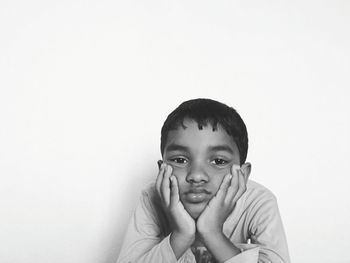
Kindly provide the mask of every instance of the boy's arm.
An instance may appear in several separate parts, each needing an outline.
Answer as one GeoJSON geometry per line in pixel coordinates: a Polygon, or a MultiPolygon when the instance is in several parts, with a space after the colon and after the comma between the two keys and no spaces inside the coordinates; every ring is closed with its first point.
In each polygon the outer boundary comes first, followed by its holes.
{"type": "Polygon", "coordinates": [[[276,197],[271,193],[264,193],[249,213],[250,221],[250,229],[249,227],[251,243],[259,246],[259,262],[264,263],[269,262],[289,263],[290,261],[287,243],[285,234],[277,203],[276,197]]]}
{"type": "Polygon", "coordinates": [[[252,244],[248,245],[236,244],[232,243],[223,233],[222,228],[223,221],[226,217],[228,206],[227,201],[231,200],[233,204],[242,196],[246,189],[246,181],[241,171],[237,170],[233,166],[232,171],[233,177],[229,188],[225,178],[215,198],[211,202],[201,216],[197,224],[204,244],[218,262],[233,263],[254,263],[258,262],[263,263],[290,263],[286,240],[275,197],[269,192],[259,193],[247,217],[249,224],[249,233],[252,244]],[[234,192],[231,186],[238,186],[234,192]],[[232,199],[232,194],[237,197],[232,199]]]}
{"type": "Polygon", "coordinates": [[[140,201],[130,220],[118,258],[117,263],[126,263],[131,262],[135,263],[140,262],[159,263],[164,262],[169,263],[173,263],[177,262],[176,258],[170,245],[170,235],[166,236],[165,239],[161,230],[160,223],[156,216],[156,207],[154,207],[151,199],[153,194],[149,192],[143,192],[141,196],[140,201]]]}
{"type": "Polygon", "coordinates": [[[178,183],[176,177],[172,173],[173,170],[171,166],[165,163],[164,162],[161,166],[157,179],[156,184],[157,193],[161,200],[164,209],[166,214],[169,218],[171,224],[171,228],[172,232],[170,238],[170,244],[175,256],[178,260],[191,245],[194,242],[196,229],[195,223],[191,216],[188,214],[180,200],[179,196],[179,192],[178,183]]]}
{"type": "Polygon", "coordinates": [[[279,212],[277,204],[276,198],[270,194],[265,195],[255,204],[253,209],[249,212],[248,219],[251,223],[249,228],[251,244],[234,244],[223,234],[216,237],[207,238],[207,246],[209,246],[213,256],[227,254],[226,259],[221,261],[227,263],[290,263],[290,261],[286,238],[279,212]],[[229,253],[231,253],[231,257],[229,258],[229,253]]]}
{"type": "Polygon", "coordinates": [[[136,262],[150,263],[165,262],[176,262],[190,246],[194,240],[195,230],[195,224],[192,218],[188,215],[179,199],[178,192],[178,188],[176,178],[172,176],[172,170],[171,166],[164,164],[160,170],[157,179],[155,189],[152,194],[157,194],[157,198],[161,198],[163,209],[159,206],[155,207],[149,195],[143,192],[142,199],[130,221],[129,225],[117,263],[136,262]],[[156,216],[159,209],[162,209],[170,216],[172,233],[164,238],[164,233],[162,232],[159,220],[165,221],[165,218],[160,218],[156,216]]]}
{"type": "Polygon", "coordinates": [[[231,169],[231,174],[226,175],[223,180],[218,191],[209,203],[198,219],[197,224],[197,229],[201,239],[207,248],[218,262],[224,262],[240,254],[241,250],[232,243],[223,233],[223,225],[227,218],[232,212],[235,207],[237,200],[243,195],[246,190],[246,185],[249,174],[242,171],[238,165],[233,165],[231,169]]]}

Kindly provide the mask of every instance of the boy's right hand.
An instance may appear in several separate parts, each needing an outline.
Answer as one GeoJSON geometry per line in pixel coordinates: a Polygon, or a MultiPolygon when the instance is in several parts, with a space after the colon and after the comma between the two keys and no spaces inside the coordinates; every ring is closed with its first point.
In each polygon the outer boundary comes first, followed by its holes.
{"type": "Polygon", "coordinates": [[[160,168],[156,182],[156,189],[169,220],[172,228],[172,233],[170,237],[170,244],[172,248],[177,259],[179,259],[182,255],[191,245],[194,241],[195,238],[196,228],[195,222],[185,209],[179,197],[179,192],[178,183],[176,177],[172,173],[173,170],[171,166],[165,163],[163,163],[160,168]]]}

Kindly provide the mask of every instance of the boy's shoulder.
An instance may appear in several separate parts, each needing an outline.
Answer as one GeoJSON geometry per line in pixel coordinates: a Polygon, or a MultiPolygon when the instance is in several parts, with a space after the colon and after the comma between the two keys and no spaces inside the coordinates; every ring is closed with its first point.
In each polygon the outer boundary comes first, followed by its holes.
{"type": "Polygon", "coordinates": [[[252,180],[248,180],[247,185],[247,189],[241,200],[245,204],[244,206],[248,207],[260,203],[260,204],[268,202],[277,202],[277,199],[273,192],[266,187],[261,184],[257,182],[252,180]]]}
{"type": "Polygon", "coordinates": [[[154,211],[158,211],[162,210],[162,208],[161,201],[157,193],[155,183],[157,182],[153,181],[148,183],[147,183],[143,189],[142,190],[140,200],[143,205],[147,210],[154,211]]]}
{"type": "Polygon", "coordinates": [[[155,184],[155,181],[153,181],[148,183],[147,183],[144,188],[143,188],[141,193],[142,197],[149,197],[147,198],[152,199],[156,197],[157,196],[155,184]]]}
{"type": "Polygon", "coordinates": [[[249,179],[247,183],[247,192],[254,192],[262,194],[265,194],[272,197],[273,198],[275,198],[275,196],[272,192],[272,191],[268,189],[268,188],[261,184],[257,182],[250,179],[249,179]]]}

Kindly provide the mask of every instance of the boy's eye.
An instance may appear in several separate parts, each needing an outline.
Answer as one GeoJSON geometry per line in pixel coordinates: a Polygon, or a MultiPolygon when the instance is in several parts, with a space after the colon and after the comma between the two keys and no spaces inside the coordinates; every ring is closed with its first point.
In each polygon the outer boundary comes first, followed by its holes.
{"type": "Polygon", "coordinates": [[[217,158],[213,159],[214,160],[210,162],[213,164],[218,165],[224,165],[228,163],[227,161],[221,158],[217,158]]]}
{"type": "Polygon", "coordinates": [[[187,159],[180,157],[175,158],[171,159],[171,161],[176,163],[183,164],[184,164],[188,162],[187,159]]]}

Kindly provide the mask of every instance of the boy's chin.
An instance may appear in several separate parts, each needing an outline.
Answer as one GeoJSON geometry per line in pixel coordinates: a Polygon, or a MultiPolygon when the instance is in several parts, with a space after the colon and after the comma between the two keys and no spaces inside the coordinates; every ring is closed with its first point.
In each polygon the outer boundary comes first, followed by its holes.
{"type": "Polygon", "coordinates": [[[184,206],[186,210],[193,219],[197,219],[203,211],[205,208],[207,204],[205,203],[200,203],[194,204],[188,203],[184,205],[184,206]]]}

